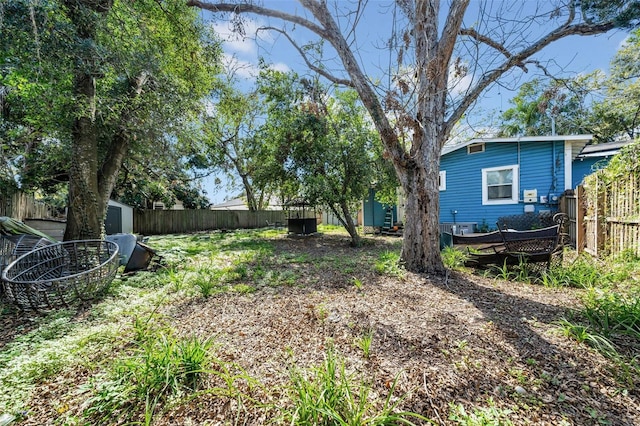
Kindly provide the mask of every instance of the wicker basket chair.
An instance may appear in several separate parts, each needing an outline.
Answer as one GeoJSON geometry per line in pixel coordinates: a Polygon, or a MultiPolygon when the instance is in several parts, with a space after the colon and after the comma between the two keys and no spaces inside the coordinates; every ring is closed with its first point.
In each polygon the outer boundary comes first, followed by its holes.
{"type": "MultiPolygon", "coordinates": [[[[22,255],[32,250],[52,244],[53,244],[53,241],[35,235],[21,234],[19,235],[0,235],[0,277],[5,268],[12,262],[22,255]]],[[[3,285],[0,285],[0,301],[4,299],[3,285]]]]}
{"type": "Polygon", "coordinates": [[[46,310],[69,306],[78,302],[92,300],[106,290],[114,278],[119,265],[118,246],[115,242],[100,240],[80,240],[58,243],[39,248],[22,255],[7,266],[2,275],[2,283],[6,300],[25,310],[46,310]]]}

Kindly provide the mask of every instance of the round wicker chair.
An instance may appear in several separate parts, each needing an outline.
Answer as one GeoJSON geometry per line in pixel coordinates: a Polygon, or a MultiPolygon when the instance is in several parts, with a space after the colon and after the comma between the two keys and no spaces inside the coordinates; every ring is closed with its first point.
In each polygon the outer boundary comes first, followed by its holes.
{"type": "Polygon", "coordinates": [[[8,265],[2,274],[2,284],[6,299],[22,309],[29,310],[53,309],[70,305],[77,302],[91,300],[104,291],[111,283],[119,266],[118,245],[113,242],[101,240],[79,240],[59,243],[42,247],[24,254],[8,265]]]}

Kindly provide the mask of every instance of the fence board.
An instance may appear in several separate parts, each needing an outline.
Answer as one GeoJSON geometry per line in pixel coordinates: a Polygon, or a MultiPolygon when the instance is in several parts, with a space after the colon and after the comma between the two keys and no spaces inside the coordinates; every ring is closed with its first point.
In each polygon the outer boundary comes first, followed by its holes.
{"type": "Polygon", "coordinates": [[[595,256],[606,254],[617,254],[628,250],[640,257],[640,201],[640,189],[638,185],[640,181],[636,173],[631,173],[623,178],[612,180],[603,180],[596,174],[590,188],[584,190],[585,195],[581,203],[578,195],[578,210],[584,211],[585,251],[595,256]]]}
{"type": "Polygon", "coordinates": [[[285,211],[267,211],[227,210],[214,210],[198,209],[196,210],[147,210],[134,212],[134,233],[146,235],[185,233],[223,229],[245,229],[266,227],[268,223],[281,222],[285,221],[285,211]]]}
{"type": "Polygon", "coordinates": [[[50,218],[54,217],[53,210],[51,207],[42,202],[36,200],[33,196],[20,192],[19,192],[7,197],[0,199],[0,216],[7,216],[22,221],[28,218],[50,218]]]}

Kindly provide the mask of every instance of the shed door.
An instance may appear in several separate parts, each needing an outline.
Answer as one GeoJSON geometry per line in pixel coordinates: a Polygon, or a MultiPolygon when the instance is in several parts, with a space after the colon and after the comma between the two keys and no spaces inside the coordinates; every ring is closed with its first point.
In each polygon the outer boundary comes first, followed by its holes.
{"type": "Polygon", "coordinates": [[[122,233],[122,209],[121,207],[109,205],[105,222],[105,230],[107,235],[122,233]]]}

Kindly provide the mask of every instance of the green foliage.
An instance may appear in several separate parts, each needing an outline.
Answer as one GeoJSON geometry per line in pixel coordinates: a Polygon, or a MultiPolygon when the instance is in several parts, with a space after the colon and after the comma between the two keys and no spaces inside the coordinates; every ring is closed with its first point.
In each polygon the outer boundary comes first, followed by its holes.
{"type": "Polygon", "coordinates": [[[138,342],[131,355],[117,360],[103,379],[92,384],[93,395],[89,398],[85,415],[90,419],[102,422],[107,421],[112,422],[116,419],[131,420],[143,414],[148,417],[152,417],[156,407],[184,390],[194,391],[198,388],[211,361],[210,350],[213,342],[207,338],[203,340],[192,337],[178,339],[165,329],[151,335],[147,335],[143,341],[138,342]]]}
{"type": "Polygon", "coordinates": [[[462,267],[467,259],[467,256],[464,252],[453,247],[447,246],[442,250],[441,254],[444,265],[448,268],[453,269],[458,269],[462,267]]]}
{"type": "Polygon", "coordinates": [[[505,280],[509,280],[515,277],[514,273],[509,266],[505,259],[503,265],[491,265],[489,271],[493,274],[498,278],[505,280]]]}
{"type": "Polygon", "coordinates": [[[589,326],[585,326],[568,320],[564,318],[556,322],[558,327],[565,336],[573,339],[580,343],[585,343],[591,346],[597,350],[603,353],[612,355],[617,353],[610,340],[594,331],[589,326]]]}
{"type": "Polygon", "coordinates": [[[637,176],[640,174],[640,139],[633,143],[622,148],[620,152],[610,160],[607,166],[590,175],[585,178],[584,185],[586,190],[585,195],[589,197],[597,197],[599,193],[606,191],[608,185],[622,178],[633,174],[637,176]],[[602,184],[596,185],[596,181],[602,184]],[[596,186],[598,190],[596,193],[596,186]]]}
{"type": "Polygon", "coordinates": [[[410,419],[428,421],[423,416],[412,412],[396,412],[396,408],[404,399],[406,395],[392,401],[397,381],[395,379],[381,408],[377,407],[375,401],[371,401],[372,393],[369,385],[346,373],[344,364],[335,353],[334,348],[328,348],[323,365],[315,368],[309,372],[299,371],[295,366],[291,368],[291,399],[294,407],[284,413],[285,420],[291,425],[342,425],[356,426],[365,424],[380,425],[393,425],[398,424],[413,425],[410,419]]]}
{"type": "Polygon", "coordinates": [[[580,7],[584,15],[586,23],[600,23],[608,21],[613,22],[616,27],[627,28],[632,28],[640,25],[640,2],[636,0],[581,0],[580,7]]]}
{"type": "Polygon", "coordinates": [[[631,33],[610,64],[610,74],[606,79],[602,78],[601,84],[602,88],[601,100],[594,102],[592,110],[593,133],[598,141],[611,141],[622,138],[636,139],[640,135],[638,127],[638,111],[636,106],[640,100],[640,69],[638,53],[640,49],[640,28],[631,33]]]}
{"type": "Polygon", "coordinates": [[[502,116],[503,121],[500,132],[501,136],[538,135],[551,135],[554,126],[556,134],[579,134],[588,133],[589,123],[585,121],[587,115],[586,97],[589,92],[590,80],[596,78],[592,75],[571,80],[561,80],[543,81],[539,79],[532,80],[521,85],[518,93],[510,102],[514,106],[505,111],[502,116]]]}
{"type": "Polygon", "coordinates": [[[370,357],[371,347],[372,341],[373,343],[374,330],[371,329],[361,336],[354,338],[354,345],[358,348],[363,351],[363,356],[368,359],[370,357]]]}
{"type": "Polygon", "coordinates": [[[150,0],[131,2],[117,0],[101,13],[90,13],[91,2],[75,2],[72,7],[61,1],[34,2],[19,0],[3,4],[0,31],[12,38],[3,37],[0,43],[0,85],[7,94],[3,98],[4,112],[0,118],[0,140],[8,160],[0,168],[0,180],[6,175],[17,176],[23,189],[56,193],[69,181],[69,169],[74,160],[72,125],[77,117],[91,115],[96,145],[92,150],[98,154],[97,166],[106,174],[114,165],[116,173],[120,165],[113,147],[124,146],[126,172],[120,175],[114,197],[119,196],[136,206],[145,207],[145,197],[155,190],[160,190],[162,196],[158,198],[170,205],[179,198],[188,206],[202,206],[205,202],[194,185],[192,175],[184,170],[192,165],[196,154],[193,120],[203,107],[201,102],[215,82],[219,50],[214,37],[208,37],[196,11],[175,0],[160,3],[150,0]],[[76,73],[96,78],[96,113],[84,107],[74,90],[76,73]]]}
{"type": "Polygon", "coordinates": [[[216,293],[224,290],[224,287],[222,287],[217,277],[222,273],[212,273],[205,269],[201,269],[195,276],[193,280],[193,285],[198,288],[204,298],[207,298],[216,293]]]}
{"type": "Polygon", "coordinates": [[[362,281],[358,278],[356,277],[354,277],[352,278],[354,287],[358,290],[362,290],[364,285],[362,281]]]}
{"type": "Polygon", "coordinates": [[[248,208],[252,211],[265,209],[270,201],[269,192],[272,183],[268,180],[269,173],[265,172],[271,169],[273,158],[269,156],[271,141],[267,141],[258,136],[261,129],[261,121],[260,116],[264,114],[264,105],[256,91],[245,94],[234,88],[233,83],[229,81],[224,85],[220,85],[216,93],[215,114],[206,118],[205,129],[206,141],[208,149],[207,154],[213,167],[223,172],[231,181],[233,186],[237,179],[243,190],[248,208]]]}
{"type": "Polygon", "coordinates": [[[400,254],[397,252],[387,251],[380,254],[375,262],[374,267],[375,272],[381,275],[386,275],[401,278],[405,275],[405,271],[401,268],[400,263],[400,254]]]}
{"type": "Polygon", "coordinates": [[[355,226],[354,215],[373,183],[380,182],[385,175],[378,172],[384,161],[375,154],[381,152],[379,136],[354,91],[333,92],[329,97],[328,90],[316,80],[299,79],[295,74],[287,74],[271,71],[264,71],[260,80],[260,91],[264,94],[268,119],[262,131],[261,140],[269,140],[272,145],[271,158],[275,159],[272,175],[280,187],[287,189],[286,198],[301,197],[311,204],[322,206],[340,219],[352,238],[352,245],[360,246],[360,237],[355,226]]]}
{"type": "Polygon", "coordinates": [[[627,296],[609,290],[599,289],[590,289],[582,299],[583,306],[581,312],[587,319],[591,327],[599,333],[608,338],[615,336],[625,335],[634,338],[640,342],[640,292],[633,293],[627,296]]]}
{"type": "Polygon", "coordinates": [[[514,412],[508,409],[501,409],[497,408],[495,403],[492,398],[489,398],[487,402],[489,407],[477,408],[472,411],[473,412],[468,413],[462,404],[450,404],[450,410],[449,419],[456,423],[455,424],[467,426],[491,426],[495,425],[508,426],[513,425],[513,423],[508,416],[514,412]]]}

